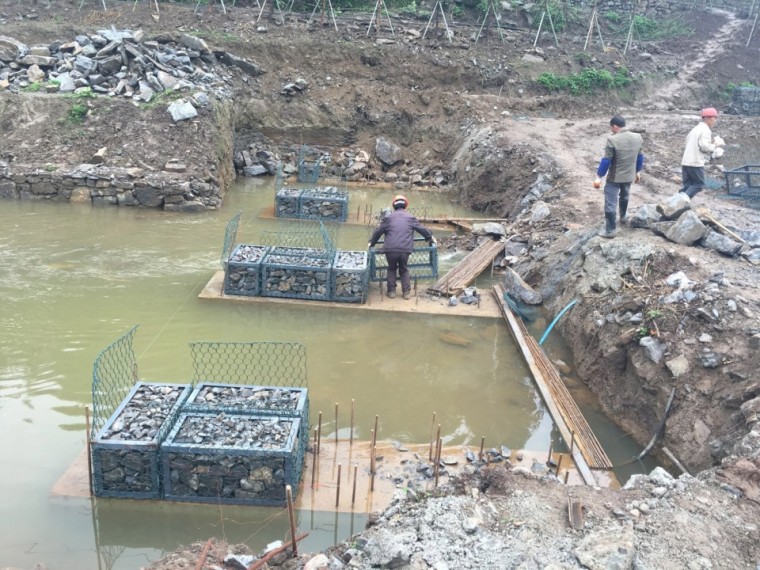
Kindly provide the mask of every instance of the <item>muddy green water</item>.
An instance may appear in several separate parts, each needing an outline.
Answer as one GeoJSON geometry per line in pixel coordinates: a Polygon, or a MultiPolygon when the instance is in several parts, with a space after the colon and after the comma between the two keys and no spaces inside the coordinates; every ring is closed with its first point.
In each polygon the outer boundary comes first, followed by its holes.
{"type": "MultiPolygon", "coordinates": [[[[334,431],[334,403],[346,411],[355,398],[357,437],[368,438],[376,414],[380,416],[379,438],[419,443],[429,441],[431,414],[436,411],[446,444],[503,444],[513,448],[548,449],[552,423],[501,320],[368,313],[293,306],[202,301],[196,297],[218,267],[226,224],[237,211],[243,211],[238,242],[256,243],[262,231],[279,229],[278,221],[258,218],[273,202],[272,183],[247,180],[237,184],[228,194],[221,211],[189,215],[166,214],[160,211],[36,202],[0,201],[0,431],[2,437],[0,503],[0,565],[29,568],[42,561],[53,569],[133,569],[148,564],[179,545],[215,536],[249,544],[255,551],[288,534],[287,514],[279,509],[50,497],[51,488],[85,446],[84,406],[91,403],[92,362],[105,346],[138,324],[134,345],[141,379],[153,382],[189,382],[193,372],[188,343],[195,341],[283,341],[304,343],[307,353],[312,422],[320,409],[325,412],[324,434],[334,431]],[[471,341],[468,347],[446,345],[438,335],[450,331],[471,341]]],[[[298,513],[298,529],[310,533],[301,550],[318,550],[363,529],[365,516],[303,511],[298,513]]],[[[638,451],[605,418],[591,409],[601,439],[611,442],[612,461],[628,459],[638,451]]],[[[409,193],[413,205],[433,215],[474,215],[433,194],[409,193]]],[[[357,190],[351,192],[351,206],[381,208],[391,200],[390,190],[357,190]]],[[[342,249],[365,249],[370,227],[346,226],[341,228],[337,245],[342,249]]],[[[457,261],[444,255],[440,261],[443,272],[457,261]]]]}

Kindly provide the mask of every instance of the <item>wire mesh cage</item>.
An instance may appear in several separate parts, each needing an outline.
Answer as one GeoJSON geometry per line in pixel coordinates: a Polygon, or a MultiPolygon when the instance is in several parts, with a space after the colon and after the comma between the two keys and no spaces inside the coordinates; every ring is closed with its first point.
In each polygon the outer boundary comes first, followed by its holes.
{"type": "Polygon", "coordinates": [[[760,88],[753,86],[738,86],[733,91],[731,107],[732,111],[739,114],[755,116],[760,115],[760,88]]]}
{"type": "Polygon", "coordinates": [[[266,246],[295,247],[301,248],[322,249],[326,257],[332,257],[339,232],[339,227],[337,223],[324,222],[318,218],[305,219],[281,221],[278,225],[277,230],[263,230],[260,235],[259,244],[266,246]]]}
{"type": "Polygon", "coordinates": [[[297,181],[304,183],[314,183],[319,179],[321,167],[319,159],[311,161],[307,159],[306,147],[302,145],[299,151],[298,166],[297,181]]]}
{"type": "Polygon", "coordinates": [[[262,284],[261,295],[267,297],[276,297],[326,301],[330,299],[330,280],[332,257],[328,250],[308,248],[275,247],[270,250],[262,264],[262,284]]]}
{"type": "Polygon", "coordinates": [[[348,192],[339,189],[333,186],[304,189],[300,197],[300,217],[307,218],[316,218],[324,220],[333,220],[341,222],[346,221],[348,214],[348,192]]]}
{"type": "Polygon", "coordinates": [[[226,266],[223,288],[224,295],[258,296],[261,290],[261,272],[262,262],[269,251],[269,247],[253,245],[240,244],[233,251],[226,266]]]}
{"type": "MultiPolygon", "coordinates": [[[[425,246],[419,244],[427,241],[423,238],[414,238],[415,245],[413,251],[409,256],[408,265],[410,275],[412,279],[437,279],[438,275],[438,254],[437,247],[433,245],[425,246]]],[[[387,274],[388,266],[387,260],[381,248],[370,248],[369,253],[370,275],[370,280],[376,282],[384,280],[387,274]]],[[[382,240],[377,243],[378,247],[382,245],[382,240]]]]}
{"type": "Polygon", "coordinates": [[[161,460],[164,484],[164,497],[171,500],[249,505],[284,505],[286,501],[286,485],[290,485],[297,493],[302,473],[306,444],[300,419],[271,416],[243,415],[229,415],[214,413],[185,413],[180,416],[174,428],[161,448],[161,460]]]}
{"type": "Polygon", "coordinates": [[[262,342],[243,343],[197,342],[189,344],[194,368],[193,385],[205,382],[246,385],[301,387],[307,387],[306,348],[300,343],[262,342]]]}
{"type": "Polygon", "coordinates": [[[729,198],[742,201],[746,206],[757,209],[760,208],[760,165],[746,165],[733,169],[724,171],[725,180],[725,184],[729,198]]]}
{"type": "Polygon", "coordinates": [[[159,447],[173,426],[183,404],[190,394],[191,385],[160,384],[137,382],[91,442],[93,489],[96,496],[141,499],[152,499],[161,497],[161,480],[159,464],[159,447]]]}
{"type": "Polygon", "coordinates": [[[369,272],[368,253],[364,251],[351,251],[337,250],[333,261],[331,277],[331,284],[332,300],[339,302],[345,302],[362,303],[366,300],[368,293],[369,272]]]}
{"type": "Polygon", "coordinates": [[[238,230],[242,212],[242,211],[236,214],[228,223],[225,230],[225,234],[220,262],[222,267],[226,269],[228,261],[233,250],[234,244],[236,240],[238,230]]]}

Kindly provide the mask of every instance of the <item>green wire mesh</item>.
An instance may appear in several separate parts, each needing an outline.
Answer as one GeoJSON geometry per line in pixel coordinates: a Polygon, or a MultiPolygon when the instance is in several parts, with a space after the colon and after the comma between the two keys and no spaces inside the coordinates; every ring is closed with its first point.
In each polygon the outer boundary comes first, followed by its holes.
{"type": "Polygon", "coordinates": [[[277,230],[265,230],[261,232],[259,244],[266,246],[298,247],[324,250],[328,255],[334,252],[336,248],[335,244],[339,233],[339,227],[337,223],[326,223],[317,218],[281,221],[277,230]]]}
{"type": "Polygon", "coordinates": [[[298,343],[257,342],[243,343],[197,342],[189,344],[191,351],[194,369],[193,386],[203,382],[215,382],[229,384],[306,387],[308,385],[306,363],[306,348],[298,343]]]}
{"type": "Polygon", "coordinates": [[[91,439],[97,434],[121,403],[132,387],[138,380],[137,362],[133,349],[133,338],[138,326],[135,326],[124,335],[113,342],[101,351],[94,362],[92,390],[93,418],[90,435],[91,439]]]}
{"type": "Polygon", "coordinates": [[[242,211],[240,211],[229,221],[226,227],[222,252],[220,262],[223,268],[225,269],[233,249],[236,240],[239,224],[241,217],[242,211]]]}

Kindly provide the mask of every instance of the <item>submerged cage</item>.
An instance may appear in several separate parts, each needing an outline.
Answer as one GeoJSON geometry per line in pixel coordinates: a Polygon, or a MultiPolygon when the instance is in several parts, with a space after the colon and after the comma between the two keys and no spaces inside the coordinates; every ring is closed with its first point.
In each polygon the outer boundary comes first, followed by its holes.
{"type": "Polygon", "coordinates": [[[284,187],[277,190],[275,194],[275,216],[282,218],[301,218],[300,209],[300,199],[304,189],[298,188],[284,187]]]}
{"type": "Polygon", "coordinates": [[[304,189],[300,197],[300,217],[305,218],[318,218],[324,220],[330,220],[344,222],[348,216],[348,192],[331,187],[320,187],[304,189]]]}
{"type": "Polygon", "coordinates": [[[339,302],[363,303],[366,299],[368,294],[369,270],[368,255],[367,251],[350,251],[338,250],[335,254],[330,278],[331,284],[332,300],[339,302]]]}
{"type": "Polygon", "coordinates": [[[225,295],[258,296],[261,290],[261,263],[271,248],[263,246],[241,244],[237,246],[230,256],[226,265],[223,291],[225,295]]]}
{"type": "MultiPolygon", "coordinates": [[[[415,245],[413,251],[409,256],[408,265],[410,275],[412,279],[437,279],[438,275],[438,256],[437,247],[434,245],[423,246],[418,244],[427,241],[422,237],[414,239],[415,245]]],[[[370,248],[369,252],[370,270],[370,280],[376,282],[384,280],[388,270],[388,266],[387,261],[381,247],[379,248],[370,248]]],[[[381,246],[383,242],[381,240],[377,245],[381,246]]]]}
{"type": "Polygon", "coordinates": [[[138,382],[130,391],[106,423],[91,440],[93,487],[95,496],[141,499],[160,498],[162,488],[159,451],[160,446],[173,426],[183,404],[190,394],[191,385],[160,384],[138,382]]]}
{"type": "Polygon", "coordinates": [[[306,442],[302,436],[301,419],[259,415],[212,413],[184,413],[178,419],[175,426],[161,447],[161,461],[164,484],[164,497],[169,500],[248,505],[286,505],[286,485],[290,485],[297,494],[302,472],[306,442]]]}

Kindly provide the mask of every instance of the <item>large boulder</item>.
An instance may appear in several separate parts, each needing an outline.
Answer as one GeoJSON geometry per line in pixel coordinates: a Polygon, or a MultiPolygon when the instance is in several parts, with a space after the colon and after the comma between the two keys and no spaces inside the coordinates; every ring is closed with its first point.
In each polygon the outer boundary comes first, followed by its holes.
{"type": "Polygon", "coordinates": [[[392,166],[403,159],[402,149],[392,141],[384,137],[378,137],[376,140],[376,144],[375,153],[378,159],[386,165],[388,166],[392,166]]]}

